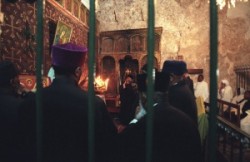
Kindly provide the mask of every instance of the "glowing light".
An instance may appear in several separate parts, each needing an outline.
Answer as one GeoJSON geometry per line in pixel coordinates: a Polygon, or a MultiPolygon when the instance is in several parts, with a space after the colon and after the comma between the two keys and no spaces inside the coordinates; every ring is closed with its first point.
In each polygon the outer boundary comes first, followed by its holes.
{"type": "Polygon", "coordinates": [[[106,80],[104,80],[100,77],[102,76],[97,76],[94,81],[94,86],[96,91],[98,92],[102,92],[103,94],[103,92],[107,91],[109,79],[108,77],[106,80]]]}

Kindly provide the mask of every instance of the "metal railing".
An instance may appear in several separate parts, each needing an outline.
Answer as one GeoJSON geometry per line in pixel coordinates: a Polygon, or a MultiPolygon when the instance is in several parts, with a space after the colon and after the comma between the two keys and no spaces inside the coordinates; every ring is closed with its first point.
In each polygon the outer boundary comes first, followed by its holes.
{"type": "MultiPolygon", "coordinates": [[[[209,149],[208,162],[216,162],[215,150],[216,144],[216,110],[217,88],[217,78],[216,74],[217,64],[217,45],[218,41],[217,16],[217,11],[216,0],[210,0],[210,92],[211,96],[210,101],[211,106],[209,114],[210,118],[209,123],[209,134],[208,139],[209,149]]],[[[152,107],[153,103],[152,99],[153,91],[153,82],[152,77],[153,67],[154,45],[154,4],[154,0],[148,0],[148,55],[148,74],[149,74],[147,79],[148,83],[147,93],[149,100],[149,107],[147,120],[146,147],[146,161],[148,162],[152,161],[152,138],[153,116],[152,107]]],[[[41,75],[42,60],[43,48],[43,11],[45,0],[37,0],[37,40],[36,38],[37,46],[36,68],[37,86],[37,128],[37,162],[42,162],[42,152],[41,148],[42,144],[42,119],[41,100],[42,100],[40,92],[42,86],[41,75]]],[[[89,78],[89,110],[88,114],[89,118],[88,132],[89,142],[89,162],[94,162],[94,127],[94,118],[93,107],[94,91],[93,82],[95,50],[95,0],[90,0],[90,16],[89,47],[89,60],[88,64],[89,72],[88,76],[89,78]]]]}
{"type": "Polygon", "coordinates": [[[235,148],[239,149],[238,160],[236,161],[243,162],[244,150],[242,149],[246,148],[250,148],[250,135],[245,132],[238,126],[230,122],[222,117],[218,116],[217,117],[217,126],[220,131],[226,134],[226,136],[224,136],[223,143],[223,154],[225,154],[226,143],[229,143],[230,145],[230,161],[232,162],[234,158],[234,152],[233,152],[235,148]],[[236,148],[235,146],[236,143],[236,148]]]}

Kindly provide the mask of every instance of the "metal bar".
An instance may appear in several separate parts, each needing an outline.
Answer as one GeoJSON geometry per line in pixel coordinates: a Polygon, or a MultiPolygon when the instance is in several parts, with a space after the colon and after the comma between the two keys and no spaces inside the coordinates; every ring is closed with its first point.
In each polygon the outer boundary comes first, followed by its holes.
{"type": "Polygon", "coordinates": [[[94,84],[93,86],[94,80],[94,69],[95,49],[95,0],[90,0],[90,8],[89,25],[90,23],[89,30],[89,46],[88,65],[88,89],[89,93],[88,98],[88,152],[88,161],[90,162],[94,162],[94,152],[95,146],[94,148],[95,143],[94,138],[94,107],[94,84]]]}
{"type": "Polygon", "coordinates": [[[243,145],[241,141],[240,140],[240,144],[239,157],[239,162],[242,162],[243,160],[243,145]]]}
{"type": "Polygon", "coordinates": [[[230,162],[233,162],[233,156],[234,158],[233,154],[233,149],[234,149],[233,145],[234,147],[233,142],[233,138],[229,136],[230,144],[230,162]]]}
{"type": "Polygon", "coordinates": [[[244,68],[243,75],[243,87],[247,87],[246,83],[247,75],[246,70],[244,68]]]}
{"type": "Polygon", "coordinates": [[[153,99],[152,101],[154,91],[153,78],[152,79],[153,73],[153,68],[154,48],[154,24],[155,26],[154,17],[154,0],[149,0],[148,3],[148,16],[147,43],[147,49],[148,53],[147,60],[148,60],[147,67],[147,84],[148,82],[147,89],[147,106],[148,104],[147,113],[146,142],[146,162],[151,162],[152,160],[152,149],[153,123],[153,99]]]}
{"type": "Polygon", "coordinates": [[[249,69],[247,70],[246,68],[246,84],[245,89],[249,90],[249,82],[250,74],[249,69]]]}
{"type": "Polygon", "coordinates": [[[37,162],[42,162],[42,138],[42,120],[43,116],[42,109],[42,96],[40,92],[42,88],[42,76],[41,72],[42,68],[43,50],[43,15],[44,1],[42,0],[37,0],[37,22],[36,41],[37,45],[36,58],[36,90],[37,88],[36,97],[36,120],[37,128],[36,126],[37,145],[37,162]]]}
{"type": "Polygon", "coordinates": [[[239,84],[239,75],[236,71],[236,88],[240,87],[239,84]]]}
{"type": "Polygon", "coordinates": [[[209,152],[208,157],[208,161],[211,162],[216,162],[216,149],[213,148],[216,148],[216,130],[217,126],[216,123],[217,105],[217,75],[216,75],[218,55],[218,28],[217,15],[217,11],[216,0],[210,0],[210,103],[211,105],[209,111],[209,126],[208,145],[208,150],[209,152]]]}

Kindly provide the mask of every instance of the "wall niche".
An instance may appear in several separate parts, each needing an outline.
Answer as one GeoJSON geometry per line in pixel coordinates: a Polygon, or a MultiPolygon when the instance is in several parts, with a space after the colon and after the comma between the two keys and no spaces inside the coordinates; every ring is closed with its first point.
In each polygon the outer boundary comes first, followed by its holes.
{"type": "MultiPolygon", "coordinates": [[[[136,76],[140,70],[147,62],[147,31],[146,27],[141,29],[118,30],[112,31],[105,31],[100,33],[99,38],[99,48],[100,46],[99,52],[97,56],[97,74],[104,78],[104,79],[108,78],[110,79],[108,89],[105,95],[112,96],[117,96],[119,93],[119,86],[122,82],[127,72],[130,71],[136,80],[136,76]]],[[[155,27],[155,40],[154,47],[155,45],[154,60],[154,66],[159,69],[160,67],[160,63],[161,53],[160,49],[161,41],[162,27],[155,27]]]]}

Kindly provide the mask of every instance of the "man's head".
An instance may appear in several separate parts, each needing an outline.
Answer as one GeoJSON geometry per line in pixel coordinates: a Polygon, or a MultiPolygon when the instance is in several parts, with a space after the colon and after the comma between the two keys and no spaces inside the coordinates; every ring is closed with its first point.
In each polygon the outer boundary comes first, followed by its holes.
{"type": "Polygon", "coordinates": [[[166,60],[163,65],[163,67],[162,72],[172,74],[179,76],[181,76],[185,73],[187,72],[187,66],[185,62],[183,61],[167,60],[166,60]]]}
{"type": "Polygon", "coordinates": [[[178,82],[178,81],[183,79],[183,75],[187,70],[187,66],[185,62],[183,61],[167,60],[166,60],[163,65],[163,67],[162,72],[171,76],[171,82],[172,84],[178,82]]]}
{"type": "Polygon", "coordinates": [[[125,79],[124,81],[126,85],[134,83],[133,82],[133,76],[131,75],[127,75],[126,74],[125,79]]]}
{"type": "Polygon", "coordinates": [[[81,68],[84,62],[87,51],[87,48],[70,43],[65,43],[67,44],[60,44],[52,46],[52,64],[55,71],[56,76],[61,75],[71,76],[75,76],[78,81],[82,73],[81,68]]]}
{"type": "Polygon", "coordinates": [[[204,80],[204,76],[201,74],[199,74],[197,80],[198,82],[202,82],[204,80]]]}
{"type": "Polygon", "coordinates": [[[12,62],[8,61],[4,61],[0,62],[0,86],[4,87],[13,86],[11,87],[15,88],[19,86],[19,82],[18,75],[19,73],[16,67],[12,62]]]}
{"type": "MultiPolygon", "coordinates": [[[[156,72],[155,75],[154,79],[153,77],[154,85],[154,91],[155,91],[154,95],[154,99],[155,101],[159,99],[156,98],[156,94],[164,94],[168,90],[170,78],[169,75],[164,74],[161,72],[156,72]]],[[[147,74],[138,74],[137,77],[138,90],[140,94],[140,100],[141,100],[144,107],[146,108],[147,94],[146,96],[147,86],[147,74]]]]}
{"type": "Polygon", "coordinates": [[[250,100],[250,91],[248,90],[249,91],[245,91],[244,96],[245,99],[250,100]]]}
{"type": "Polygon", "coordinates": [[[229,81],[225,79],[224,78],[221,82],[221,88],[226,88],[224,87],[229,86],[229,81]]]}

